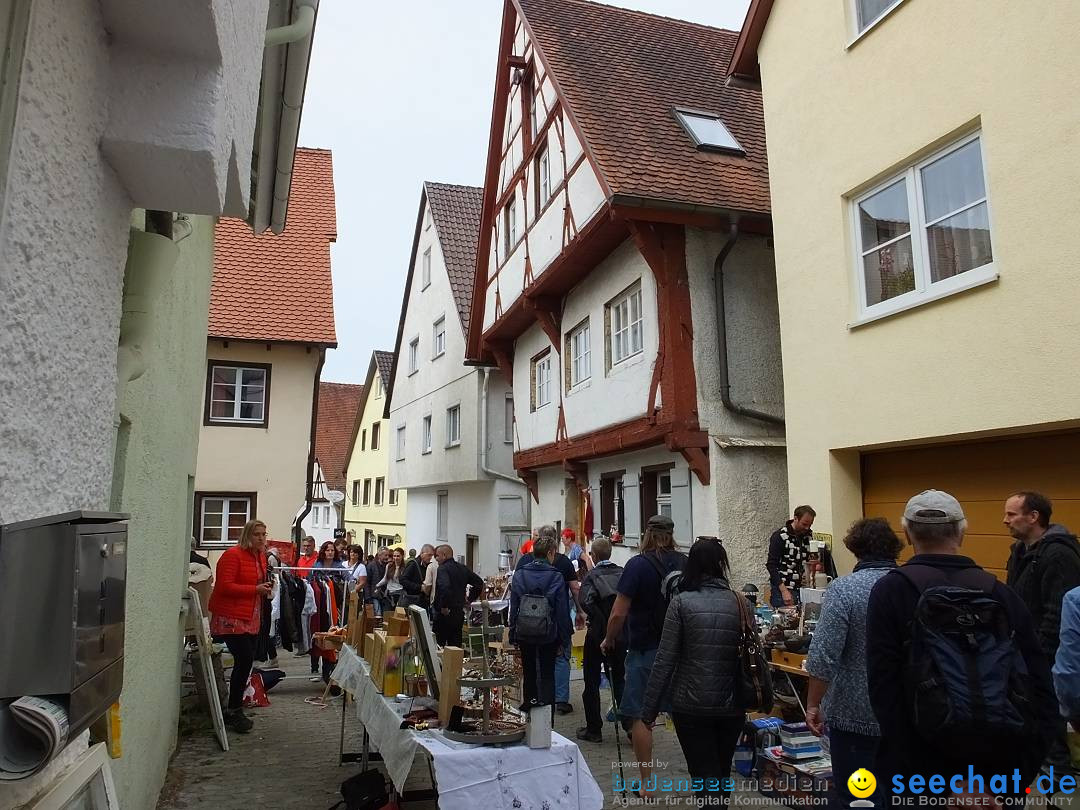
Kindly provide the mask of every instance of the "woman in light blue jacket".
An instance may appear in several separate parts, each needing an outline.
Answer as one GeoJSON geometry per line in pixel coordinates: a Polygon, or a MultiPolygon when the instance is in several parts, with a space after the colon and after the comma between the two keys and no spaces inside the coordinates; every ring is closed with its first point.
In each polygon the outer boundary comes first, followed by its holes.
{"type": "MultiPolygon", "coordinates": [[[[867,677],[866,612],[871,591],[879,579],[895,567],[902,543],[884,518],[870,518],[855,521],[844,538],[845,545],[858,560],[852,574],[835,579],[826,591],[821,615],[806,662],[810,680],[807,703],[806,722],[815,734],[822,735],[827,721],[834,787],[842,807],[854,799],[847,790],[849,775],[861,768],[872,769],[880,737],[880,729],[870,706],[867,677]]],[[[880,806],[880,788],[873,798],[876,806],[880,806]]]]}

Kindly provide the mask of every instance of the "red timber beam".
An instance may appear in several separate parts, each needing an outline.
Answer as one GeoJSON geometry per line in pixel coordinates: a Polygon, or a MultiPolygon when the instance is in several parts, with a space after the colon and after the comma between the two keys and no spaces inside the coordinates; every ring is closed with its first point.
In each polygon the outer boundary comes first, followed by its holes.
{"type": "Polygon", "coordinates": [[[573,437],[565,442],[554,442],[514,453],[514,466],[519,472],[549,466],[562,466],[564,462],[582,462],[592,458],[664,444],[666,437],[671,431],[669,426],[657,425],[646,417],[639,418],[607,427],[591,433],[573,437]]]}
{"type": "Polygon", "coordinates": [[[490,342],[486,344],[487,348],[495,361],[498,368],[509,385],[513,388],[513,349],[512,344],[508,344],[501,341],[496,342],[490,342]]]}
{"type": "Polygon", "coordinates": [[[586,463],[577,461],[568,460],[564,460],[562,465],[564,470],[574,481],[580,491],[587,491],[589,488],[588,475],[588,467],[586,463]]]}
{"type": "Polygon", "coordinates": [[[519,469],[516,471],[519,478],[523,481],[534,500],[534,502],[539,503],[538,490],[538,476],[535,470],[529,469],[519,469]]]}
{"type": "Polygon", "coordinates": [[[530,313],[544,332],[557,353],[561,354],[561,329],[562,309],[560,300],[552,296],[531,296],[525,295],[523,302],[525,311],[530,313]]]}
{"type": "Polygon", "coordinates": [[[693,345],[694,334],[691,309],[691,299],[686,261],[685,226],[674,224],[628,220],[631,237],[654,274],[657,290],[657,322],[659,326],[658,349],[648,399],[648,418],[670,427],[665,442],[670,449],[681,453],[702,484],[709,484],[710,474],[707,453],[707,434],[699,429],[693,345]],[[657,409],[657,391],[662,396],[662,408],[657,409]]]}

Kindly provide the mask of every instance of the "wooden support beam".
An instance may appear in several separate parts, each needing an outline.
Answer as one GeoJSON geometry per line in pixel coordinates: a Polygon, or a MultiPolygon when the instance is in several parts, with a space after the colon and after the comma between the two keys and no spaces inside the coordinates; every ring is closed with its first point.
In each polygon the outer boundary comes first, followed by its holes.
{"type": "Polygon", "coordinates": [[[588,474],[588,467],[586,463],[577,461],[568,460],[564,460],[562,465],[565,472],[572,477],[580,490],[587,490],[589,487],[588,474]]]}
{"type": "Polygon", "coordinates": [[[525,310],[530,313],[548,338],[557,353],[561,353],[561,302],[551,297],[540,296],[534,297],[526,296],[523,303],[525,310]]]}
{"type": "Polygon", "coordinates": [[[517,469],[517,474],[522,480],[531,494],[535,502],[539,504],[538,489],[538,476],[535,470],[529,469],[517,469]]]}
{"type": "Polygon", "coordinates": [[[504,343],[500,342],[494,342],[486,344],[487,349],[491,354],[504,378],[511,387],[513,386],[513,352],[511,347],[504,343]]]}
{"type": "Polygon", "coordinates": [[[708,457],[703,449],[696,447],[685,447],[680,449],[680,453],[687,462],[688,466],[695,474],[702,485],[709,486],[711,475],[711,470],[708,457]]]}

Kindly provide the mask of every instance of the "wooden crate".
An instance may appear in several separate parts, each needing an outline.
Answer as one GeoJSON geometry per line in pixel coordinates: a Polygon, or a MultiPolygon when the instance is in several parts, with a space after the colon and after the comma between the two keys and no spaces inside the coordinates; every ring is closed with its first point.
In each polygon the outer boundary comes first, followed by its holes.
{"type": "Polygon", "coordinates": [[[781,664],[798,669],[802,669],[806,656],[805,654],[792,653],[774,647],[771,651],[771,660],[775,663],[781,664]]]}

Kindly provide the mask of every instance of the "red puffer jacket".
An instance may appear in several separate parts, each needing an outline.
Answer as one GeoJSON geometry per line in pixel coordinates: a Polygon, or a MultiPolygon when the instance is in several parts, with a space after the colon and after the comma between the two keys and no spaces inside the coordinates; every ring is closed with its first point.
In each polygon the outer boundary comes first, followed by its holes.
{"type": "Polygon", "coordinates": [[[208,605],[211,614],[242,620],[250,619],[254,614],[257,595],[256,586],[265,581],[266,571],[265,555],[235,546],[226,550],[217,563],[215,583],[208,605]]]}

